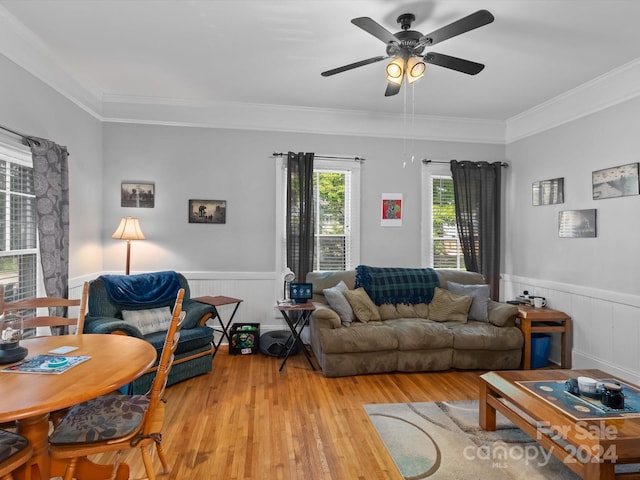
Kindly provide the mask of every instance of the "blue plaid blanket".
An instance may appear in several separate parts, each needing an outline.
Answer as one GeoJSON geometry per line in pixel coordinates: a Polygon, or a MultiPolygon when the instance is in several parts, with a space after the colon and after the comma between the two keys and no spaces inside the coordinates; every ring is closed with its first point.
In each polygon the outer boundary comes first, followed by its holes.
{"type": "Polygon", "coordinates": [[[376,305],[405,303],[407,304],[430,303],[433,297],[435,287],[439,287],[439,279],[435,270],[431,268],[409,268],[375,267],[361,265],[356,268],[356,288],[363,287],[376,305]]]}

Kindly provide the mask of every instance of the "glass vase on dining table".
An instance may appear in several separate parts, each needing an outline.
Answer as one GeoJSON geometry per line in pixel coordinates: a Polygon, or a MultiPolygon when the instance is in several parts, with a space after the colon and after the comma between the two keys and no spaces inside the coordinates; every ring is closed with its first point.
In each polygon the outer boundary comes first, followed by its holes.
{"type": "Polygon", "coordinates": [[[21,316],[17,314],[4,312],[0,314],[0,364],[5,364],[17,362],[23,359],[27,356],[28,352],[26,348],[20,346],[20,341],[23,336],[23,320],[21,316]]]}

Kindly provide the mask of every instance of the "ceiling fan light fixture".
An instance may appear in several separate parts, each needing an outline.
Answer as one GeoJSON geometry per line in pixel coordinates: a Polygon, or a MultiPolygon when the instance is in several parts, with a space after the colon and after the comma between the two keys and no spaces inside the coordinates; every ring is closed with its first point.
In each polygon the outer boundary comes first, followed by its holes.
{"type": "Polygon", "coordinates": [[[396,58],[388,64],[386,68],[387,74],[387,81],[391,82],[395,84],[401,84],[403,78],[404,70],[404,60],[401,58],[396,58]]]}
{"type": "Polygon", "coordinates": [[[413,57],[408,60],[407,69],[407,77],[410,84],[422,78],[426,69],[426,65],[421,58],[413,57]]]}

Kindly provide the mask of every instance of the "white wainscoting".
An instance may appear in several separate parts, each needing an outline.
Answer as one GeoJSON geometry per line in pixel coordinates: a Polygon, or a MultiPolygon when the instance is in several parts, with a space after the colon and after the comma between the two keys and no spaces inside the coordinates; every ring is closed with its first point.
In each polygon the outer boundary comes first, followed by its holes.
{"type": "MultiPolygon", "coordinates": [[[[640,384],[640,306],[640,296],[574,285],[504,274],[502,274],[501,293],[503,299],[513,299],[527,289],[531,295],[543,296],[547,299],[548,307],[565,312],[572,317],[573,339],[572,368],[598,368],[635,384],[640,384]]],[[[560,346],[558,334],[554,334],[550,356],[552,362],[559,363],[560,353],[560,346]]]]}
{"type": "MultiPolygon", "coordinates": [[[[209,295],[213,296],[220,295],[243,299],[233,320],[234,323],[260,323],[260,334],[274,330],[286,330],[287,327],[279,312],[275,307],[277,300],[282,294],[282,286],[279,281],[280,275],[273,272],[181,272],[186,277],[189,283],[191,297],[195,297],[209,295]]],[[[69,298],[80,298],[82,293],[82,286],[85,281],[89,281],[104,273],[108,274],[113,272],[104,272],[70,279],[69,284],[69,298]]],[[[218,309],[225,323],[233,311],[234,305],[226,305],[218,309]]]]}

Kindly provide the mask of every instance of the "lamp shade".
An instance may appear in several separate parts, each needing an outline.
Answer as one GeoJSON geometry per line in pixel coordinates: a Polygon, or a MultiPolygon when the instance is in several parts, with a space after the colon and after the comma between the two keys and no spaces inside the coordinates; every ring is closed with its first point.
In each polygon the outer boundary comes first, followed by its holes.
{"type": "Polygon", "coordinates": [[[126,240],[144,240],[145,237],[140,227],[138,218],[130,217],[123,217],[121,220],[119,225],[115,231],[112,236],[113,239],[126,240]]]}

